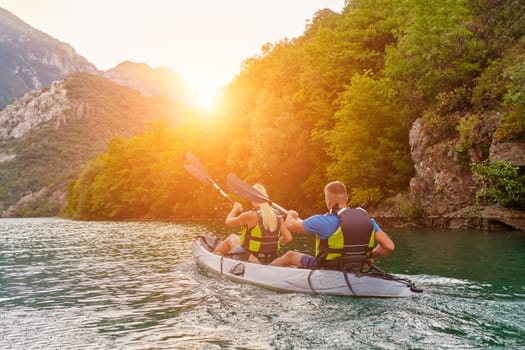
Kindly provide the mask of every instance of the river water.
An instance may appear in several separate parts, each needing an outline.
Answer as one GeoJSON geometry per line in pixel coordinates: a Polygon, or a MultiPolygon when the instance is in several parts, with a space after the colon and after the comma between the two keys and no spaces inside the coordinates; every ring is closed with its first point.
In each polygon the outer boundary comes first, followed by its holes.
{"type": "MultiPolygon", "coordinates": [[[[223,237],[230,232],[220,224],[151,222],[83,222],[47,218],[43,219],[0,219],[0,349],[468,349],[525,348],[525,232],[509,232],[402,230],[386,230],[397,244],[394,254],[377,262],[384,270],[412,279],[425,292],[414,297],[398,299],[352,298],[274,292],[253,286],[238,284],[204,272],[195,265],[191,256],[191,241],[198,233],[217,233],[223,237]]],[[[297,234],[294,241],[286,247],[311,251],[312,240],[297,234]]]]}

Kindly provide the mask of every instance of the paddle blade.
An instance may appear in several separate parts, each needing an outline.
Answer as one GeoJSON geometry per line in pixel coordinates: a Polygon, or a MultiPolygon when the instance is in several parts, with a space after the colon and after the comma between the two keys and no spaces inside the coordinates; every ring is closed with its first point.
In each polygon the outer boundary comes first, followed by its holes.
{"type": "Polygon", "coordinates": [[[218,191],[219,191],[222,196],[227,199],[233,204],[234,202],[219,186],[211,177],[206,169],[195,156],[188,152],[186,152],[183,162],[183,166],[187,172],[200,181],[206,184],[210,184],[218,191]]]}
{"type": "Polygon", "coordinates": [[[270,199],[242,180],[235,175],[230,173],[227,177],[227,185],[228,189],[236,194],[242,198],[255,203],[262,203],[266,202],[271,203],[270,199]]]}
{"type": "Polygon", "coordinates": [[[204,166],[200,161],[199,159],[189,152],[186,152],[184,156],[184,160],[183,161],[185,165],[187,164],[193,168],[196,172],[200,173],[201,177],[207,178],[211,178],[211,177],[207,170],[204,166]]]}
{"type": "Polygon", "coordinates": [[[210,179],[206,175],[206,173],[204,173],[199,169],[189,163],[183,163],[183,166],[188,173],[198,180],[206,184],[210,184],[210,179]]]}

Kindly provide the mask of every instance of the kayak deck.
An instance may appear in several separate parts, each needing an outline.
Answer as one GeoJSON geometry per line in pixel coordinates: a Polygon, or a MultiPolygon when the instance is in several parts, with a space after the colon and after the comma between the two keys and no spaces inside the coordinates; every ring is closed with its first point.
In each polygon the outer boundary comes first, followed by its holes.
{"type": "Polygon", "coordinates": [[[357,273],[323,269],[313,269],[290,267],[280,267],[235,260],[226,256],[214,254],[210,252],[219,240],[209,235],[201,235],[192,242],[192,254],[197,264],[210,272],[218,274],[236,282],[252,284],[269,289],[282,292],[294,292],[344,296],[367,297],[405,297],[417,294],[421,292],[411,281],[381,271],[361,272],[357,273]]]}

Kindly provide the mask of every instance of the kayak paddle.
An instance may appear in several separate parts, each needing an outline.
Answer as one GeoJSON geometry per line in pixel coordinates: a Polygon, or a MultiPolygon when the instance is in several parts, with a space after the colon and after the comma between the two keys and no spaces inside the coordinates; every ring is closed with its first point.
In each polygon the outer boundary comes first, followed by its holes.
{"type": "Polygon", "coordinates": [[[183,165],[187,172],[194,176],[198,180],[206,184],[211,184],[223,197],[227,199],[233,204],[234,202],[220,187],[211,177],[207,170],[201,163],[198,158],[193,155],[189,152],[185,152],[184,158],[183,165]]]}
{"type": "Polygon", "coordinates": [[[230,173],[227,177],[227,186],[229,190],[230,190],[239,196],[245,199],[255,203],[262,203],[266,202],[284,214],[288,214],[288,211],[276,203],[273,202],[269,197],[264,195],[256,189],[245,182],[234,174],[230,173]]]}

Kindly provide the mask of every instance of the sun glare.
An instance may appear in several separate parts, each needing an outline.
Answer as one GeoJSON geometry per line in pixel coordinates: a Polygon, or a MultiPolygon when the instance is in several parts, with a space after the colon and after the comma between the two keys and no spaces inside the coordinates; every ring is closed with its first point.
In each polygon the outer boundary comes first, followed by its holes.
{"type": "Polygon", "coordinates": [[[213,110],[216,106],[218,102],[220,96],[219,89],[204,89],[200,90],[194,90],[193,95],[193,104],[194,104],[202,109],[209,111],[213,110]]]}
{"type": "Polygon", "coordinates": [[[225,84],[223,80],[218,74],[214,76],[202,74],[201,72],[188,72],[182,75],[190,91],[190,104],[206,112],[211,112],[218,106],[219,102],[222,97],[223,87],[225,84]]]}

